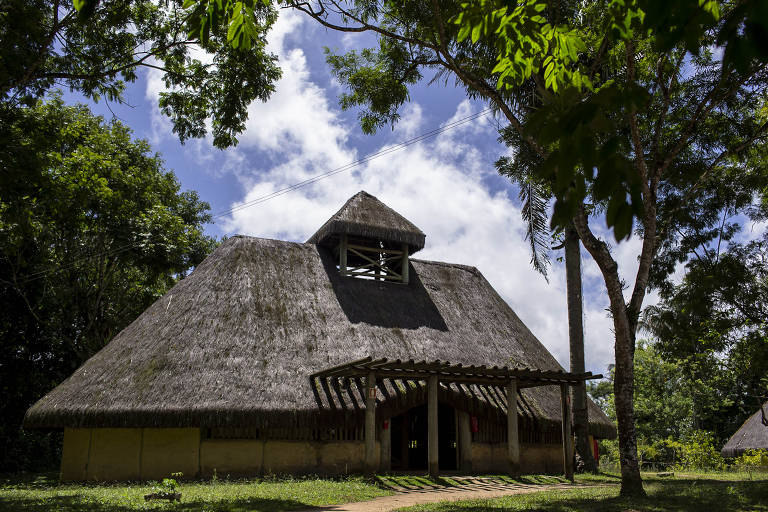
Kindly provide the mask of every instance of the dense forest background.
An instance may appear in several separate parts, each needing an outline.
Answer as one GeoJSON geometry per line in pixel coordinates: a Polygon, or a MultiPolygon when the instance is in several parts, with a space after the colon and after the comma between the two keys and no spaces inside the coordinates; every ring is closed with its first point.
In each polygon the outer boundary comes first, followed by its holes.
{"type": "Polygon", "coordinates": [[[21,429],[21,421],[28,407],[69,375],[206,256],[216,243],[203,233],[203,225],[209,220],[208,205],[200,201],[194,192],[181,192],[178,181],[144,140],[133,140],[129,129],[118,121],[106,122],[82,105],[68,106],[55,94],[28,107],[5,110],[0,122],[3,172],[0,176],[0,385],[3,397],[0,407],[0,466],[5,471],[30,470],[57,466],[61,435],[21,429]]]}

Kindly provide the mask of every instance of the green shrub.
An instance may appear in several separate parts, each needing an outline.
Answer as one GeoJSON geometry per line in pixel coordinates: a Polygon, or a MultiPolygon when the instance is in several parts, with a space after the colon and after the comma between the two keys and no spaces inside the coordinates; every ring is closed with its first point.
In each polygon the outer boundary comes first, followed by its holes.
{"type": "Polygon", "coordinates": [[[726,462],[715,447],[713,434],[706,431],[697,430],[692,432],[682,440],[677,440],[670,438],[658,440],[649,443],[641,441],[638,444],[638,453],[642,467],[671,468],[682,470],[719,470],[724,468],[726,462]]]}
{"type": "Polygon", "coordinates": [[[768,466],[768,450],[748,449],[739,457],[735,458],[734,463],[737,466],[751,467],[768,466]]]}
{"type": "Polygon", "coordinates": [[[675,449],[676,454],[678,458],[675,465],[679,469],[690,469],[713,470],[722,469],[725,465],[725,461],[714,445],[714,437],[712,433],[699,430],[695,430],[682,442],[671,442],[670,446],[675,449]]]}

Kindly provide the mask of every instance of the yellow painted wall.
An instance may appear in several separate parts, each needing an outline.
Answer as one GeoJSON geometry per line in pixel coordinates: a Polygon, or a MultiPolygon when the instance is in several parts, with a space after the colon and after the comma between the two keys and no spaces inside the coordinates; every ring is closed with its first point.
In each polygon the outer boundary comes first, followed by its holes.
{"type": "MultiPolygon", "coordinates": [[[[185,477],[210,476],[215,471],[220,476],[295,473],[341,474],[364,472],[364,441],[320,442],[207,439],[201,441],[198,428],[176,429],[65,429],[61,473],[62,481],[87,480],[157,480],[181,471],[185,477]]],[[[562,473],[562,451],[560,445],[521,444],[521,470],[525,473],[562,473]]],[[[505,443],[472,443],[472,466],[474,472],[507,471],[507,447],[505,443]]],[[[380,447],[377,441],[376,454],[380,457],[380,447]]]]}
{"type": "Polygon", "coordinates": [[[87,480],[140,480],[140,458],[142,433],[141,429],[119,428],[96,428],[92,430],[90,456],[87,469],[87,480]]]}
{"type": "MultiPolygon", "coordinates": [[[[210,476],[215,471],[220,475],[243,475],[295,473],[342,474],[364,471],[364,443],[355,441],[339,442],[308,442],[269,440],[200,440],[199,428],[137,429],[65,429],[61,469],[61,480],[66,481],[98,480],[158,480],[180,471],[185,477],[210,476]]],[[[377,441],[376,453],[379,458],[380,448],[377,441]]]]}
{"type": "MultiPolygon", "coordinates": [[[[337,442],[335,443],[325,443],[320,446],[318,461],[318,466],[324,468],[325,471],[332,474],[341,474],[361,472],[365,470],[364,464],[365,454],[365,442],[337,442]]],[[[380,442],[377,440],[375,452],[377,459],[376,464],[379,465],[381,460],[381,449],[380,442]]]]}
{"type": "Polygon", "coordinates": [[[560,445],[544,444],[523,444],[521,447],[521,470],[525,473],[563,474],[563,462],[562,448],[560,445]]]}
{"type": "Polygon", "coordinates": [[[143,443],[141,455],[141,470],[140,479],[160,480],[168,477],[173,473],[181,472],[186,477],[193,477],[197,476],[199,465],[200,441],[200,430],[196,428],[165,428],[161,429],[143,429],[143,443]]]}
{"type": "Polygon", "coordinates": [[[197,477],[199,462],[199,428],[179,429],[161,429],[95,428],[93,429],[65,429],[61,468],[61,481],[72,481],[95,480],[99,481],[122,480],[158,480],[169,476],[175,472],[182,472],[185,477],[197,477]]]}
{"type": "MultiPolygon", "coordinates": [[[[364,443],[352,441],[340,442],[312,442],[269,440],[213,440],[202,440],[200,451],[200,467],[202,476],[209,476],[215,473],[222,476],[230,475],[301,473],[341,474],[359,472],[363,471],[364,451],[364,443]]],[[[377,442],[377,454],[380,452],[377,442]]]]}
{"type": "Polygon", "coordinates": [[[200,467],[202,476],[211,476],[215,470],[218,475],[257,474],[261,472],[264,441],[257,440],[217,439],[210,439],[200,442],[200,467]]]}
{"type": "MultiPolygon", "coordinates": [[[[525,474],[547,473],[556,474],[563,472],[562,461],[562,449],[560,445],[530,444],[521,444],[520,465],[521,472],[525,474]]],[[[472,466],[473,472],[508,472],[507,443],[482,443],[472,442],[472,466]]]]}
{"type": "Polygon", "coordinates": [[[65,481],[81,481],[87,479],[88,460],[91,440],[91,429],[76,429],[66,428],[64,433],[61,468],[61,479],[65,481]]]}

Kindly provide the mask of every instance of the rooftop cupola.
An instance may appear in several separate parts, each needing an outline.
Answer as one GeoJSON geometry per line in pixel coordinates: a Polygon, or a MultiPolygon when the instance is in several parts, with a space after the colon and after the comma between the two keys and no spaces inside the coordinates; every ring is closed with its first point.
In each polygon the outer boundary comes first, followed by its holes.
{"type": "Polygon", "coordinates": [[[340,275],[358,278],[408,283],[408,257],[424,247],[425,235],[418,227],[368,193],[361,191],[348,200],[308,241],[331,249],[338,258],[340,275]]]}

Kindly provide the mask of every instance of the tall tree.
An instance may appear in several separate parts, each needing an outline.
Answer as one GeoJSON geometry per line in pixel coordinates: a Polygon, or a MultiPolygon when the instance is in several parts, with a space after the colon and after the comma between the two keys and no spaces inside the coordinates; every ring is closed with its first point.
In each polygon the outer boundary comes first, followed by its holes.
{"type": "MultiPolygon", "coordinates": [[[[655,347],[664,358],[675,363],[681,375],[689,384],[687,391],[691,401],[691,422],[694,427],[712,432],[717,440],[724,442],[768,397],[768,233],[761,238],[745,243],[730,243],[727,248],[719,237],[716,243],[695,245],[696,256],[687,263],[686,274],[680,283],[668,285],[662,289],[660,304],[648,309],[644,316],[645,326],[659,339],[655,347]]],[[[735,225],[722,231],[734,233],[735,225]]]]}
{"type": "Polygon", "coordinates": [[[730,168],[748,168],[743,154],[756,146],[763,146],[768,125],[764,120],[767,52],[760,42],[768,30],[765,3],[751,0],[739,3],[686,1],[671,5],[657,0],[606,0],[575,5],[529,0],[513,3],[483,0],[461,4],[452,1],[388,2],[317,0],[289,3],[330,29],[346,32],[368,32],[378,37],[378,48],[328,57],[335,74],[350,91],[341,97],[343,107],[362,106],[361,125],[366,132],[398,120],[398,109],[408,98],[408,89],[428,70],[452,75],[471,95],[490,101],[518,134],[522,145],[538,156],[537,175],[553,188],[555,225],[564,226],[571,220],[584,246],[600,268],[614,324],[616,368],[614,381],[622,475],[622,495],[644,495],[638,464],[633,401],[633,361],[636,331],[659,241],[670,237],[669,220],[678,212],[667,204],[705,200],[709,180],[730,168]],[[642,242],[633,289],[626,299],[618,262],[609,244],[596,229],[607,222],[618,241],[630,236],[634,227],[642,242]],[[518,86],[534,80],[537,103],[517,100],[518,86]],[[712,51],[720,44],[723,54],[712,51]]]}
{"type": "MultiPolygon", "coordinates": [[[[583,373],[585,368],[584,332],[583,321],[583,297],[580,243],[579,236],[573,225],[569,224],[565,230],[564,244],[565,258],[568,313],[570,358],[570,371],[576,373],[583,373]]],[[[574,423],[574,433],[576,441],[576,450],[580,457],[585,470],[593,472],[598,469],[592,453],[592,448],[589,441],[589,422],[586,383],[583,382],[572,387],[572,404],[574,423]]]]}
{"type": "MultiPolygon", "coordinates": [[[[551,191],[546,185],[541,183],[534,174],[534,165],[527,157],[536,157],[529,152],[519,151],[515,158],[503,157],[496,161],[496,167],[499,173],[508,177],[520,187],[520,198],[523,204],[521,212],[523,219],[526,223],[526,239],[529,243],[531,252],[531,262],[534,268],[546,277],[549,266],[550,239],[554,236],[561,236],[564,242],[554,249],[563,248],[566,273],[566,294],[568,317],[570,371],[580,373],[585,372],[582,282],[580,241],[572,224],[567,227],[564,234],[561,230],[551,231],[548,220],[551,191]]],[[[582,461],[583,469],[587,471],[597,471],[597,465],[592,453],[592,447],[589,442],[589,419],[587,405],[586,384],[572,386],[571,403],[573,412],[574,434],[576,441],[576,452],[582,461]]],[[[515,142],[517,133],[513,130],[502,130],[500,141],[514,147],[520,147],[515,142]]]]}
{"type": "Polygon", "coordinates": [[[244,130],[248,106],[252,101],[268,99],[280,74],[275,57],[265,50],[265,34],[277,15],[268,2],[253,3],[238,19],[248,19],[246,32],[229,30],[229,20],[215,16],[208,21],[206,6],[193,5],[183,8],[179,1],[123,0],[100,2],[49,0],[9,0],[0,3],[0,105],[3,110],[33,103],[53,87],[64,86],[94,100],[122,101],[126,83],[136,81],[140,69],[160,70],[168,90],[160,96],[160,109],[170,117],[180,140],[206,134],[206,121],[210,118],[214,146],[224,148],[237,143],[236,135],[244,130]],[[241,41],[237,48],[232,41],[241,41]]]}
{"type": "Polygon", "coordinates": [[[145,141],[132,140],[130,130],[118,122],[106,124],[83,106],[67,107],[56,97],[29,108],[15,110],[13,119],[1,125],[0,172],[0,312],[0,387],[4,394],[0,407],[0,462],[5,471],[25,469],[42,462],[32,455],[41,447],[36,435],[19,429],[26,408],[70,374],[206,256],[213,249],[214,241],[203,233],[203,225],[210,220],[207,205],[193,192],[180,192],[179,183],[145,141]]]}

